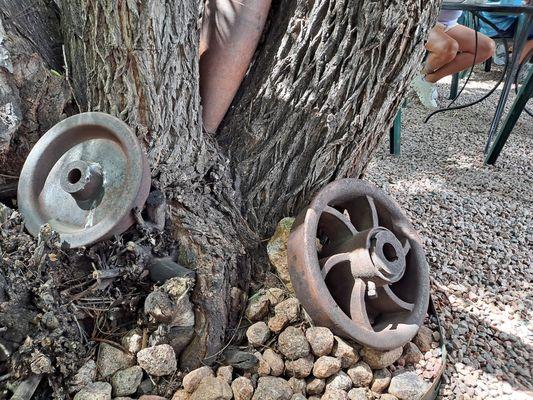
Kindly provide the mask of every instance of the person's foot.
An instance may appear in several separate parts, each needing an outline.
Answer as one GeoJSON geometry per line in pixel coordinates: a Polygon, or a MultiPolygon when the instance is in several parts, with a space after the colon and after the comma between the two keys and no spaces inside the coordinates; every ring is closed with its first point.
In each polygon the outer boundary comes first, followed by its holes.
{"type": "Polygon", "coordinates": [[[501,66],[505,65],[506,59],[506,50],[505,45],[501,43],[497,45],[497,46],[493,59],[494,64],[501,66]]]}
{"type": "Polygon", "coordinates": [[[436,87],[433,83],[428,82],[422,75],[418,75],[413,81],[411,85],[421,102],[425,107],[434,109],[438,108],[437,100],[438,98],[438,93],[436,87]]]}

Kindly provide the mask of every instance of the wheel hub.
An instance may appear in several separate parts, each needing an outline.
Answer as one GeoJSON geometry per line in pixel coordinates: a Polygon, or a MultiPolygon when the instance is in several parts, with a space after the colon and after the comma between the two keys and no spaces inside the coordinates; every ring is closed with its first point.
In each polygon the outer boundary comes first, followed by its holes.
{"type": "Polygon", "coordinates": [[[55,231],[59,233],[62,241],[73,247],[87,245],[123,232],[135,222],[131,212],[134,207],[142,207],[148,195],[150,187],[150,173],[145,154],[134,133],[120,120],[104,113],[82,113],[66,119],[57,124],[40,139],[29,154],[21,172],[18,190],[18,199],[20,211],[25,219],[25,224],[30,234],[37,235],[42,224],[49,223],[55,231]]]}
{"type": "Polygon", "coordinates": [[[429,300],[429,283],[428,268],[423,251],[416,233],[399,208],[390,198],[377,188],[360,180],[344,179],[328,185],[317,195],[308,208],[301,213],[295,222],[288,243],[288,256],[291,279],[297,295],[313,320],[318,324],[328,327],[338,334],[355,340],[365,345],[380,349],[391,349],[405,344],[415,335],[424,318],[429,300]]]}

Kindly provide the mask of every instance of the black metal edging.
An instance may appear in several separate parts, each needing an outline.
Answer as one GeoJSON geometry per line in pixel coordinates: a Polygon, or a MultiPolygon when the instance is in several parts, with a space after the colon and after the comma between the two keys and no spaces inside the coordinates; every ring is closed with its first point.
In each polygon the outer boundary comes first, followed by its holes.
{"type": "Polygon", "coordinates": [[[436,319],[439,333],[440,335],[440,340],[439,342],[441,350],[441,366],[438,374],[433,383],[425,394],[420,400],[433,400],[437,398],[441,386],[442,376],[445,369],[447,352],[446,349],[445,337],[444,332],[442,327],[434,303],[430,294],[429,305],[428,310],[430,315],[434,315],[436,319]]]}

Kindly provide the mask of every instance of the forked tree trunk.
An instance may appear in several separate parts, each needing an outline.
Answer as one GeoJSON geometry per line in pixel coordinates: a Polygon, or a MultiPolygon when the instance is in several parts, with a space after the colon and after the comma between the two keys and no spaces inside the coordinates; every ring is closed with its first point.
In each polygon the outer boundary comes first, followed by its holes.
{"type": "Polygon", "coordinates": [[[170,201],[171,229],[183,251],[188,254],[198,273],[193,299],[196,305],[196,338],[182,356],[184,366],[196,365],[220,349],[227,339],[227,332],[237,322],[251,279],[251,266],[258,247],[258,239],[267,236],[281,216],[294,214],[309,201],[313,194],[332,179],[361,174],[380,139],[390,125],[423,52],[422,43],[436,15],[437,0],[376,1],[332,0],[281,0],[273,3],[270,20],[250,71],[217,137],[202,132],[198,78],[198,22],[201,4],[198,0],[63,0],[61,10],[63,31],[75,96],[82,109],[105,111],[120,117],[134,129],[147,148],[155,185],[164,190],[170,201]]]}

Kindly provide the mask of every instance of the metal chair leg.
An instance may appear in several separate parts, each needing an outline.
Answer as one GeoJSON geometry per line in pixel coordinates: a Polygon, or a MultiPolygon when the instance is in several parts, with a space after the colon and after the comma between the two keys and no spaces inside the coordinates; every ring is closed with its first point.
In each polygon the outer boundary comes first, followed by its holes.
{"type": "Polygon", "coordinates": [[[485,158],[485,164],[494,165],[498,157],[523,110],[526,106],[529,99],[533,98],[533,69],[530,69],[526,83],[521,88],[513,103],[512,107],[509,112],[501,129],[496,137],[485,158]]]}
{"type": "Polygon", "coordinates": [[[493,58],[491,57],[485,61],[484,67],[484,71],[486,72],[490,72],[491,70],[491,69],[493,58]]]}
{"type": "Polygon", "coordinates": [[[389,142],[390,154],[396,155],[400,155],[401,135],[401,115],[402,113],[400,108],[397,113],[392,126],[389,132],[389,142]]]}
{"type": "Polygon", "coordinates": [[[459,73],[457,73],[452,76],[452,80],[451,84],[449,100],[453,100],[457,97],[458,93],[459,81],[460,77],[459,73]]]}

